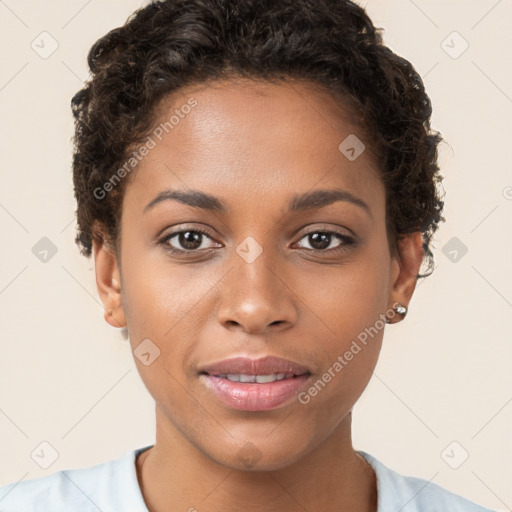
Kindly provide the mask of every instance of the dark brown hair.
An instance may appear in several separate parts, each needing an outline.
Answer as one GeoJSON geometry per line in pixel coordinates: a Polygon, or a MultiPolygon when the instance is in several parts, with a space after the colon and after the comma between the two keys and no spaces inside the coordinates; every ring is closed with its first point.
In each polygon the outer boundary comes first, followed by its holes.
{"type": "Polygon", "coordinates": [[[380,28],[375,27],[363,8],[347,0],[157,0],[134,12],[123,26],[113,29],[93,44],[88,55],[91,77],[71,101],[75,122],[73,168],[74,190],[77,203],[77,242],[84,256],[91,256],[93,238],[101,239],[101,233],[93,229],[97,222],[104,226],[107,240],[118,246],[122,199],[127,180],[123,180],[103,197],[98,198],[97,193],[126,160],[133,147],[145,139],[156,118],[158,104],[167,95],[187,85],[232,77],[269,80],[280,79],[306,80],[329,90],[335,98],[344,98],[358,119],[362,119],[365,129],[373,143],[372,152],[377,152],[381,175],[386,188],[386,221],[390,248],[401,236],[417,231],[422,231],[429,273],[416,277],[425,277],[433,271],[433,257],[430,247],[431,238],[442,220],[443,203],[436,185],[443,179],[439,174],[437,146],[442,140],[441,134],[430,129],[431,103],[419,75],[409,61],[397,55],[384,45],[380,28]]]}

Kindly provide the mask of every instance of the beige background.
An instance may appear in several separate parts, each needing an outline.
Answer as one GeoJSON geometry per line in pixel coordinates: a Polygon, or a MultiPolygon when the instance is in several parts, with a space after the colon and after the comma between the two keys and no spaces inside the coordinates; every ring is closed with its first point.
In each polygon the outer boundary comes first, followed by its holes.
{"type": "MultiPolygon", "coordinates": [[[[434,240],[436,267],[434,274],[419,284],[406,321],[386,328],[384,348],[373,379],[355,409],[354,440],[356,448],[368,451],[399,472],[425,478],[496,510],[512,510],[512,378],[511,374],[512,284],[512,177],[510,158],[512,127],[512,73],[508,63],[512,36],[512,2],[508,0],[369,0],[365,6],[377,26],[385,27],[385,39],[394,51],[411,60],[424,79],[434,106],[433,126],[441,131],[448,142],[441,149],[447,220],[434,240]],[[457,469],[451,469],[440,454],[455,440],[458,444],[448,452],[453,462],[466,450],[470,457],[457,469]],[[469,251],[454,263],[442,251],[462,242],[469,251]],[[457,58],[453,58],[463,47],[464,39],[470,46],[457,58]]],[[[0,485],[16,480],[39,477],[58,470],[97,464],[154,441],[154,406],[138,375],[128,346],[117,330],[105,323],[96,288],[92,261],[83,258],[74,244],[75,228],[71,173],[71,139],[73,127],[69,101],[87,77],[86,54],[95,39],[124,22],[134,9],[146,3],[133,0],[62,0],[56,1],[0,0],[1,63],[0,74],[0,139],[2,148],[0,202],[1,257],[0,274],[1,355],[0,364],[0,485]],[[30,456],[43,440],[51,444],[60,455],[50,467],[42,470],[30,456]],[[30,46],[44,30],[59,43],[58,49],[44,60],[30,46]],[[44,264],[31,250],[42,237],[50,238],[58,252],[44,264]]]]}

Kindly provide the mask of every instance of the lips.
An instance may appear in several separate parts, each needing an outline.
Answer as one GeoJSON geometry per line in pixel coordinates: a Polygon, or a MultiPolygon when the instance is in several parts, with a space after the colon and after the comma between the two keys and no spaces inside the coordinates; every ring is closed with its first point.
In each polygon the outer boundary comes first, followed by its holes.
{"type": "Polygon", "coordinates": [[[298,376],[311,373],[308,368],[292,361],[280,357],[272,356],[268,356],[263,358],[255,359],[244,357],[235,357],[215,362],[204,366],[198,369],[200,374],[207,374],[212,376],[233,374],[256,375],[284,374],[298,376]]]}
{"type": "Polygon", "coordinates": [[[233,410],[237,410],[257,412],[275,410],[297,402],[297,396],[307,385],[310,378],[310,374],[306,374],[268,383],[251,383],[233,382],[227,379],[202,373],[199,377],[201,384],[205,386],[206,390],[222,404],[233,410]]]}

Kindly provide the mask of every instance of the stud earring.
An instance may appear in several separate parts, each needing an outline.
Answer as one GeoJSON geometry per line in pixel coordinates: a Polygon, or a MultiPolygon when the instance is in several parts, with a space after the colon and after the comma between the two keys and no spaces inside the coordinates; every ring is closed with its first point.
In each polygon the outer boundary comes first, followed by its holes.
{"type": "MultiPolygon", "coordinates": [[[[402,316],[402,319],[406,316],[407,312],[407,307],[400,304],[395,305],[397,306],[393,306],[393,310],[397,313],[402,316]]],[[[386,318],[385,323],[389,324],[390,322],[389,318],[386,318]]]]}
{"type": "Polygon", "coordinates": [[[397,313],[403,316],[405,316],[407,312],[407,307],[400,304],[399,304],[395,307],[397,308],[394,308],[397,313]]]}

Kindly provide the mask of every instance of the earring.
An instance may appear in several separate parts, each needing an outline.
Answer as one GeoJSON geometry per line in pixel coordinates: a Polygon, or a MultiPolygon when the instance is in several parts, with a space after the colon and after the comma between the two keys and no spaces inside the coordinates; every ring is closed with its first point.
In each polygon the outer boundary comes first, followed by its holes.
{"type": "Polygon", "coordinates": [[[397,308],[394,308],[397,313],[403,316],[405,316],[407,312],[407,307],[400,304],[399,304],[395,307],[397,308]]]}
{"type": "MultiPolygon", "coordinates": [[[[394,311],[402,316],[402,319],[405,318],[405,317],[407,313],[407,307],[400,304],[395,305],[393,308],[394,311]]],[[[389,318],[386,318],[385,323],[389,324],[390,322],[389,318]]]]}

